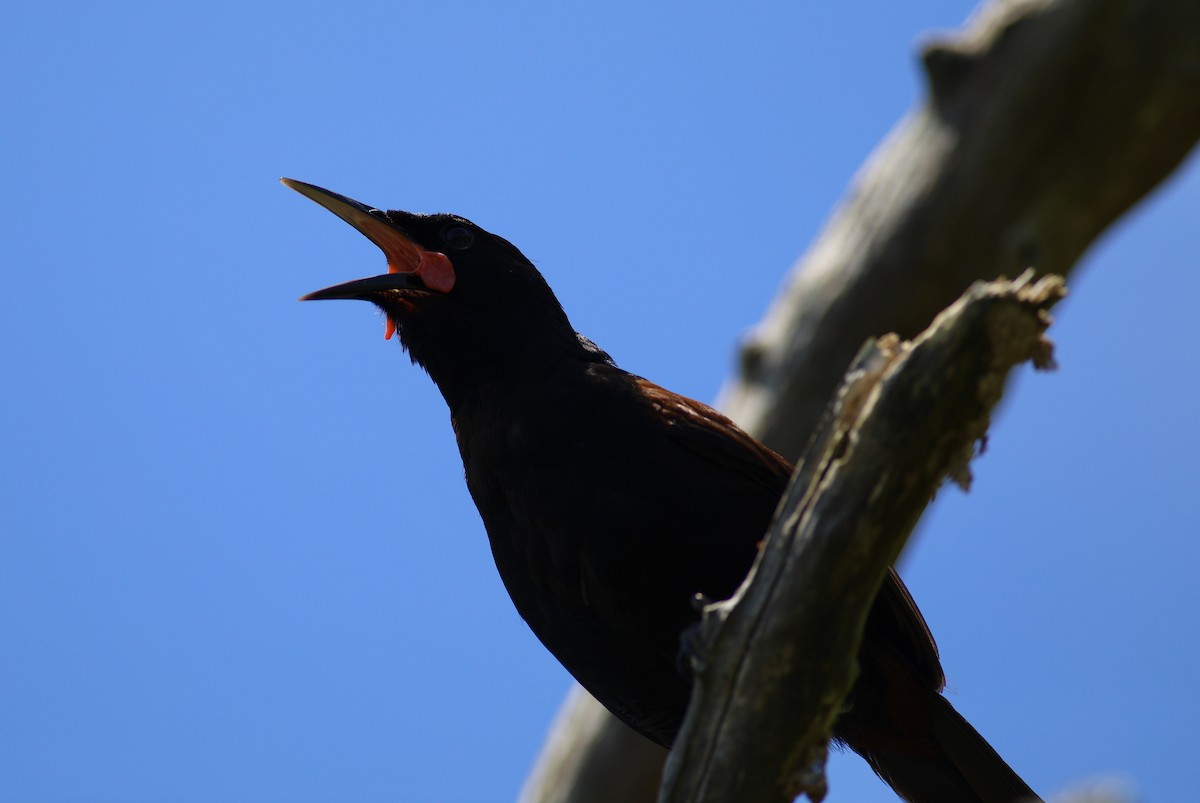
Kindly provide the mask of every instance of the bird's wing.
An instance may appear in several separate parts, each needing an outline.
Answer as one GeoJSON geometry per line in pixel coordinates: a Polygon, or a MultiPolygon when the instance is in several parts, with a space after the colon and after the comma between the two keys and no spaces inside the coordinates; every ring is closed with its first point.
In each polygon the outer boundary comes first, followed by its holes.
{"type": "Polygon", "coordinates": [[[747,477],[778,498],[782,495],[792,471],[792,465],[784,458],[743,431],[727,417],[707,405],[671,392],[645,379],[637,378],[639,390],[669,425],[669,432],[676,443],[697,455],[747,477]]]}
{"type": "MultiPolygon", "coordinates": [[[[787,460],[746,433],[725,416],[707,405],[670,392],[647,380],[638,378],[639,389],[670,423],[672,436],[680,445],[699,456],[718,463],[752,481],[776,497],[782,496],[793,469],[787,460]]],[[[880,589],[868,623],[874,637],[893,646],[912,666],[927,687],[939,691],[944,685],[944,676],[937,647],[929,627],[908,590],[895,570],[891,569],[880,589]]]]}

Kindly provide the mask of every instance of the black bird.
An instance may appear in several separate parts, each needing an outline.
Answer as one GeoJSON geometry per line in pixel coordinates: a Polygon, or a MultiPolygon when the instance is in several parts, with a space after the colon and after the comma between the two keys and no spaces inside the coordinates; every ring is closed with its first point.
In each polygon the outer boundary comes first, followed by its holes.
{"type": "MultiPolygon", "coordinates": [[[[747,573],[791,473],[791,465],[706,404],[682,397],[617,367],[609,355],[575,331],[546,281],[516,246],[458,216],[380,211],[311,184],[285,179],[283,183],[338,215],[384,250],[390,272],[318,290],[303,299],[362,299],[376,304],[387,316],[387,338],[395,331],[413,361],[427,370],[449,407],[468,487],[483,520],[500,576],[518,611],[544,645],[590,693],[627,724],[664,747],[672,746],[689,700],[689,682],[676,666],[681,633],[698,619],[690,601],[699,593],[718,600],[731,595],[747,573]]],[[[867,623],[859,658],[861,673],[834,736],[859,754],[905,799],[924,803],[1008,801],[1035,797],[1028,787],[940,694],[944,680],[935,642],[907,590],[893,571],[882,587],[867,623]]]]}

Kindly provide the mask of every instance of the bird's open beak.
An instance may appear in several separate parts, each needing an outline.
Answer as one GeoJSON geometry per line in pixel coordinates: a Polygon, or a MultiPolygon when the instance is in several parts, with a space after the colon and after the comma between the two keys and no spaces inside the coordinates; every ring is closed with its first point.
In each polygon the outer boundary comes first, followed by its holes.
{"type": "MultiPolygon", "coordinates": [[[[381,292],[397,290],[449,293],[455,284],[454,267],[445,254],[421,248],[387,219],[384,213],[347,197],[314,185],[282,177],[282,183],[326,208],[348,223],[378,246],[387,258],[388,270],[386,274],[346,282],[303,295],[300,300],[356,299],[370,300],[381,292]]],[[[389,340],[395,330],[395,323],[389,317],[384,338],[389,340]]]]}
{"type": "Polygon", "coordinates": [[[383,212],[321,187],[288,178],[281,178],[282,183],[324,207],[348,223],[378,246],[383,252],[388,262],[388,273],[335,285],[302,296],[300,300],[363,299],[381,291],[406,290],[449,292],[453,287],[455,278],[452,264],[444,254],[423,249],[387,220],[383,212]]]}

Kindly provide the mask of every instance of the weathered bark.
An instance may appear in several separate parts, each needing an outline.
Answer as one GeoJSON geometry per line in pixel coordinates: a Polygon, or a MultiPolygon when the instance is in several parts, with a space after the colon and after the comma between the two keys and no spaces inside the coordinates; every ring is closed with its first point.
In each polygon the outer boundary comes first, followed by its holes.
{"type": "Polygon", "coordinates": [[[1181,164],[1200,136],[1200,4],[1192,0],[1012,0],[985,5],[960,36],[927,44],[922,52],[930,89],[929,100],[900,123],[865,164],[842,204],[810,250],[794,268],[766,316],[742,348],[741,373],[722,393],[721,408],[783,455],[798,455],[855,350],[868,338],[889,331],[911,338],[973,281],[1016,275],[1026,268],[1067,276],[1091,242],[1181,164]]]}
{"type": "MultiPolygon", "coordinates": [[[[864,340],[891,331],[910,338],[975,280],[1018,274],[1027,266],[1067,276],[1089,244],[1181,164],[1200,136],[1200,4],[1193,0],[1001,0],[983,5],[960,34],[927,43],[922,52],[930,97],[902,121],[865,164],[823,232],[790,273],[767,315],[743,347],[740,372],[722,392],[721,407],[747,430],[787,456],[798,455],[847,365],[864,340]]],[[[522,795],[523,803],[612,799],[587,788],[594,778],[651,777],[665,754],[611,718],[593,715],[598,704],[582,693],[564,707],[559,723],[580,715],[580,727],[604,729],[603,744],[625,741],[628,751],[571,756],[572,773],[546,768],[562,754],[549,744],[522,795]],[[537,785],[536,778],[554,778],[554,789],[537,785]]],[[[654,800],[656,792],[649,784],[618,799],[634,803],[654,800]]],[[[561,723],[556,734],[575,727],[561,723]]]]}
{"type": "Polygon", "coordinates": [[[946,476],[966,485],[969,461],[988,432],[991,410],[1000,398],[1009,370],[1028,359],[1047,367],[1051,350],[1042,336],[1050,321],[1046,311],[1064,295],[1061,280],[1050,276],[1033,285],[1031,272],[1015,282],[978,283],[911,343],[890,335],[862,350],[800,462],[754,569],[732,599],[706,606],[697,652],[694,690],[684,728],[667,764],[661,803],[721,803],[732,800],[788,802],[802,792],[818,802],[825,794],[824,761],[832,727],[855,680],[862,629],[884,576],[946,476]]]}

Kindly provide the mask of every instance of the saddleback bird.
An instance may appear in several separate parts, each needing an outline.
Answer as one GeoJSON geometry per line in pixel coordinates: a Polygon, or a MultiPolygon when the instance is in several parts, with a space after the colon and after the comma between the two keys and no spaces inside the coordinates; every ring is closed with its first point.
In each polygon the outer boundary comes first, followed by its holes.
{"type": "MultiPolygon", "coordinates": [[[[793,467],[713,409],[621,370],[596,344],[576,333],[543,276],[514,245],[458,216],[380,211],[311,184],[285,179],[284,183],[339,216],[383,249],[389,272],[304,295],[304,300],[361,299],[377,305],[387,317],[386,337],[396,333],[413,361],[429,373],[449,407],[467,484],[485,525],[497,568],[516,608],[544,645],[591,694],[631,727],[666,748],[672,746],[689,701],[690,681],[676,668],[681,634],[699,618],[691,603],[697,593],[717,600],[730,597],[748,572],[793,467]]],[[[894,571],[886,580],[869,615],[859,657],[861,673],[834,731],[835,737],[861,755],[902,798],[923,803],[1033,799],[1031,790],[940,694],[944,681],[937,650],[925,621],[894,571]]]]}

